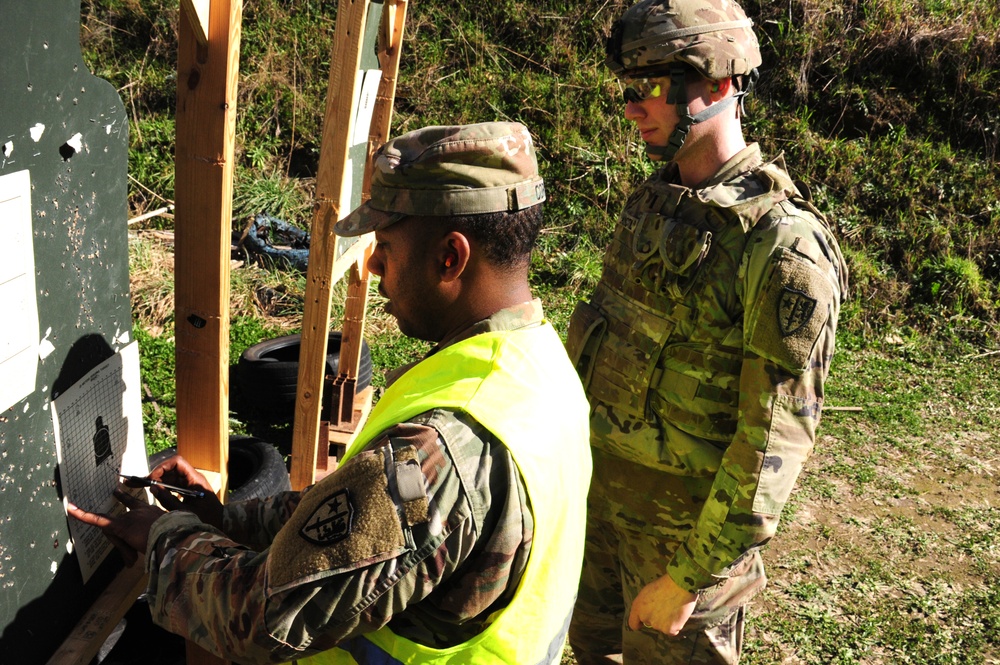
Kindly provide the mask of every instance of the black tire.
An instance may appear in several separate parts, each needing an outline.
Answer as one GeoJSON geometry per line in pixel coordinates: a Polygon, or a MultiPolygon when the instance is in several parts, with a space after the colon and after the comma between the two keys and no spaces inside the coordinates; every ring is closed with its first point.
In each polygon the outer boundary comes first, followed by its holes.
{"type": "MultiPolygon", "coordinates": [[[[241,411],[269,418],[290,420],[293,416],[297,391],[301,334],[294,334],[263,341],[246,349],[239,359],[233,380],[234,390],[241,411]]],[[[358,392],[370,386],[372,375],[372,363],[370,351],[366,341],[362,340],[361,355],[356,386],[358,392]]],[[[339,374],[339,361],[341,342],[341,331],[330,331],[328,338],[326,373],[334,375],[339,374]]]]}
{"type": "MultiPolygon", "coordinates": [[[[255,498],[265,498],[291,489],[289,474],[281,454],[273,445],[255,438],[233,435],[229,441],[229,461],[227,467],[229,478],[229,488],[228,501],[238,501],[255,498]]],[[[151,469],[165,460],[177,454],[176,447],[170,447],[149,456],[149,465],[151,469]]]]}
{"type": "Polygon", "coordinates": [[[230,486],[229,501],[239,501],[254,498],[265,498],[282,492],[291,490],[290,477],[283,458],[279,451],[272,445],[251,437],[230,437],[230,441],[228,469],[230,486]]]}

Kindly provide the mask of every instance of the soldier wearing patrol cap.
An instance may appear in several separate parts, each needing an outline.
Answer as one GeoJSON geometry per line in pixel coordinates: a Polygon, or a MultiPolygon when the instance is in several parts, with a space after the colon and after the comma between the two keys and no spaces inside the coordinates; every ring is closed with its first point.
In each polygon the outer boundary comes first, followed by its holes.
{"type": "Polygon", "coordinates": [[[847,287],[847,269],[828,223],[786,171],[781,157],[765,162],[757,145],[745,143],[741,122],[744,97],[753,89],[761,56],[750,18],[732,0],[642,0],[626,11],[610,30],[606,63],[624,86],[625,117],[636,124],[649,156],[663,165],[630,195],[606,252],[602,276],[589,301],[579,303],[572,316],[566,344],[590,397],[594,475],[588,501],[587,547],[581,586],[569,638],[580,665],[599,663],[737,663],[740,657],[745,603],[766,584],[759,550],[774,535],[783,506],[813,445],[823,401],[823,387],[833,354],[838,313],[847,287]]]}
{"type": "MultiPolygon", "coordinates": [[[[72,509],[74,516],[102,527],[133,556],[144,551],[150,575],[149,604],[155,622],[235,662],[548,664],[559,663],[579,578],[590,472],[588,405],[577,375],[527,283],[530,252],[540,228],[544,192],[528,130],[516,123],[484,123],[477,125],[423,128],[389,141],[375,157],[370,200],[334,227],[341,236],[375,232],[376,245],[368,265],[403,333],[436,344],[425,358],[397,371],[337,470],[305,491],[223,506],[211,497],[182,500],[160,491],[157,497],[170,513],[123,498],[132,510],[115,520],[72,509]]],[[[206,481],[177,456],[152,471],[151,477],[176,485],[207,487],[206,481]]]]}

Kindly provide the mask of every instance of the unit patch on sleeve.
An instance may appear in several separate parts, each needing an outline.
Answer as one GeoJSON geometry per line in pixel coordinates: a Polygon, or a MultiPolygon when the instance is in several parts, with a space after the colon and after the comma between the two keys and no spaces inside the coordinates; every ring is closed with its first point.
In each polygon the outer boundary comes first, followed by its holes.
{"type": "Polygon", "coordinates": [[[386,446],[360,453],[343,464],[334,472],[317,483],[302,499],[282,529],[277,533],[268,554],[267,570],[269,591],[274,592],[302,582],[352,570],[397,556],[406,549],[406,541],[397,506],[390,495],[386,466],[386,446]]]}
{"type": "Polygon", "coordinates": [[[830,315],[836,295],[833,286],[827,277],[815,263],[798,253],[780,247],[774,256],[772,269],[751,310],[747,312],[748,349],[794,372],[802,372],[808,367],[813,349],[830,315]]]}
{"type": "Polygon", "coordinates": [[[778,307],[778,326],[783,338],[791,335],[798,331],[809,322],[815,311],[816,305],[816,299],[798,290],[785,286],[780,297],[778,307]]]}
{"type": "Polygon", "coordinates": [[[343,489],[327,497],[314,511],[300,531],[301,535],[310,542],[319,545],[328,545],[336,543],[349,536],[351,531],[354,513],[354,509],[348,489],[343,489]]]}

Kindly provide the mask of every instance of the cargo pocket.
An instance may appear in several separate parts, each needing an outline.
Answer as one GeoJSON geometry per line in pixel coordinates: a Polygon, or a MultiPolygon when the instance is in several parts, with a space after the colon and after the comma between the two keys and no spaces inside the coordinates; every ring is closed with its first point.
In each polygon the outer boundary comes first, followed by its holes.
{"type": "Polygon", "coordinates": [[[607,329],[607,322],[598,309],[585,302],[579,302],[571,316],[566,345],[567,352],[580,377],[584,388],[588,386],[593,373],[595,355],[607,329]]]}

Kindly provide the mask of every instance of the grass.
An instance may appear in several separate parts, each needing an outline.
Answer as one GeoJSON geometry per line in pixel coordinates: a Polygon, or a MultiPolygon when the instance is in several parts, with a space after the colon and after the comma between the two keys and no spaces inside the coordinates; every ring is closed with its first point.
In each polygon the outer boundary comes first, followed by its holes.
{"type": "MultiPolygon", "coordinates": [[[[787,506],[778,536],[764,552],[772,582],[752,604],[744,662],[753,665],[780,663],[1000,663],[1000,489],[1000,193],[1000,9],[994,0],[792,0],[786,4],[746,0],[763,48],[762,80],[748,104],[745,129],[770,156],[783,152],[793,174],[807,181],[817,204],[835,226],[851,271],[851,296],[846,302],[817,445],[787,506]]],[[[595,284],[615,219],[633,185],[651,172],[634,128],[621,117],[620,89],[602,66],[603,34],[628,1],[506,0],[475,4],[428,1],[409,5],[392,134],[427,125],[513,118],[531,127],[547,186],[546,225],[532,264],[532,286],[561,334],[577,299],[595,284]]],[[[263,0],[244,4],[233,230],[239,233],[250,216],[261,211],[307,227],[316,171],[336,2],[263,0]]],[[[83,0],[81,44],[88,67],[117,86],[130,116],[129,207],[134,216],[172,201],[177,4],[161,0],[83,0]]],[[[147,445],[153,451],[174,443],[172,247],[169,216],[138,224],[130,239],[133,307],[140,350],[147,445]]],[[[304,275],[259,264],[245,258],[232,269],[231,365],[244,349],[262,339],[299,331],[305,287],[304,275]]],[[[380,371],[411,361],[428,348],[400,335],[373,288],[365,324],[378,386],[385,385],[380,371]]],[[[289,426],[234,418],[233,433],[253,433],[284,447],[290,437],[289,426]]],[[[332,328],[341,320],[344,288],[336,285],[332,328]]]]}
{"type": "Polygon", "coordinates": [[[826,411],[816,448],[791,499],[779,535],[765,552],[772,583],[754,603],[747,639],[747,663],[996,663],[1000,657],[1000,608],[996,603],[1000,582],[1000,549],[994,535],[1000,527],[996,463],[1000,456],[998,409],[1000,361],[996,356],[935,355],[892,345],[883,349],[842,349],[834,361],[827,405],[860,407],[862,411],[826,411]]]}

